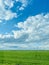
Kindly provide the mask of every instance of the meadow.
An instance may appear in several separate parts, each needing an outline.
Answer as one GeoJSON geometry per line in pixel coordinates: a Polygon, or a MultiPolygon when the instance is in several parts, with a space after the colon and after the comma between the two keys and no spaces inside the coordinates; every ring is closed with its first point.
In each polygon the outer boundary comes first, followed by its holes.
{"type": "Polygon", "coordinates": [[[24,50],[20,50],[22,51],[18,50],[17,51],[15,50],[10,50],[12,51],[6,50],[8,51],[3,50],[5,51],[0,51],[0,65],[49,65],[49,51],[35,51],[25,50],[27,51],[24,50]]]}

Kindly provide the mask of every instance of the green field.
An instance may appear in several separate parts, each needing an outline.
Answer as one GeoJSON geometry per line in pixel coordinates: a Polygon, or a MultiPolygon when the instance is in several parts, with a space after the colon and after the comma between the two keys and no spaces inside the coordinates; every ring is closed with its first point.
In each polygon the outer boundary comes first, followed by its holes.
{"type": "Polygon", "coordinates": [[[0,51],[0,65],[49,65],[49,51],[31,51],[27,50],[29,51],[25,50],[27,51],[23,50],[25,51],[0,51]]]}

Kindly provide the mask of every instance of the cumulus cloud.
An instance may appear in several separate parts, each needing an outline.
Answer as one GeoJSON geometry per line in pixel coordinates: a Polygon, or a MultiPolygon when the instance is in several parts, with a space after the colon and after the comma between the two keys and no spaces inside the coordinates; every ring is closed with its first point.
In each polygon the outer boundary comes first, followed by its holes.
{"type": "Polygon", "coordinates": [[[28,3],[28,0],[15,0],[17,1],[9,0],[3,0],[5,1],[1,0],[0,1],[0,22],[3,22],[3,20],[7,20],[6,21],[11,19],[16,18],[19,16],[17,12],[13,13],[15,12],[12,12],[11,8],[14,7],[14,3],[17,2],[15,3],[20,2],[21,4],[21,6],[18,6],[18,9],[16,6],[17,10],[17,11],[22,10],[24,10],[27,5],[28,5],[30,1],[28,3]]]}
{"type": "MultiPolygon", "coordinates": [[[[39,40],[40,39],[40,40],[46,37],[49,37],[48,35],[49,35],[49,15],[47,14],[45,15],[40,14],[35,16],[30,16],[30,17],[28,17],[28,19],[25,21],[24,22],[20,22],[15,26],[21,29],[21,30],[18,31],[13,31],[17,39],[17,36],[20,36],[26,33],[26,34],[29,34],[29,38],[28,39],[30,38],[31,39],[32,38],[32,39],[34,39],[34,40],[39,40]],[[47,16],[47,17],[46,16],[47,16]],[[31,38],[30,37],[31,37],[31,38]],[[34,39],[35,38],[35,39],[34,39]]],[[[29,41],[29,40],[28,41],[29,41]]]]}
{"type": "MultiPolygon", "coordinates": [[[[4,21],[2,20],[6,20],[6,21],[11,19],[16,18],[19,16],[16,11],[15,13],[13,12],[12,12],[11,8],[14,7],[14,3],[17,2],[15,3],[20,2],[21,4],[21,5],[17,10],[17,11],[21,10],[25,10],[24,9],[28,4],[28,0],[15,0],[17,1],[9,0],[3,0],[5,1],[1,0],[0,1],[0,22],[4,21]]],[[[16,6],[16,8],[17,8],[17,7],[16,6]]]]}
{"type": "Polygon", "coordinates": [[[13,8],[13,1],[11,0],[3,0],[5,1],[1,0],[0,1],[0,20],[2,23],[2,20],[9,20],[15,17],[17,17],[17,14],[12,12],[10,9],[12,6],[13,8]],[[8,10],[6,9],[7,5],[9,9],[8,10]]]}
{"type": "MultiPolygon", "coordinates": [[[[25,37],[25,42],[28,43],[32,43],[33,44],[36,43],[38,45],[40,43],[44,45],[40,47],[40,45],[38,46],[42,49],[43,46],[43,49],[48,47],[46,47],[47,45],[45,47],[45,43],[46,41],[49,46],[49,13],[48,13],[44,15],[43,14],[39,14],[35,16],[32,16],[28,17],[28,19],[27,20],[23,22],[20,22],[15,26],[21,29],[17,31],[15,30],[16,31],[12,31],[14,35],[14,38],[17,39],[18,37],[18,39],[22,37],[23,35],[24,37],[24,33],[26,35],[27,34],[28,35],[26,39],[25,37]]],[[[30,46],[34,47],[32,45],[30,46]]],[[[35,46],[36,46],[36,45],[35,44],[35,46]]]]}
{"type": "Polygon", "coordinates": [[[0,41],[3,43],[1,44],[9,42],[7,43],[9,44],[4,44],[5,48],[8,47],[8,49],[32,49],[36,50],[37,48],[37,50],[41,49],[39,50],[43,49],[48,50],[49,48],[49,13],[48,13],[44,15],[43,14],[39,14],[34,16],[30,16],[25,20],[27,21],[21,22],[20,22],[14,26],[17,28],[19,28],[19,30],[12,30],[12,34],[13,35],[9,34],[4,35],[0,34],[0,41]],[[3,41],[2,42],[2,40],[3,40],[3,41]]]}

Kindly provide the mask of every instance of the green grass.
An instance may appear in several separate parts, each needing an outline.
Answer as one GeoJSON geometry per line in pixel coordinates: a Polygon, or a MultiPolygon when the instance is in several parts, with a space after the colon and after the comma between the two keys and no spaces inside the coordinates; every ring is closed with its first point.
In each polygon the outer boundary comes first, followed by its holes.
{"type": "Polygon", "coordinates": [[[0,51],[0,65],[49,65],[49,51],[31,51],[27,50],[29,51],[25,50],[27,51],[23,50],[25,51],[0,51]]]}

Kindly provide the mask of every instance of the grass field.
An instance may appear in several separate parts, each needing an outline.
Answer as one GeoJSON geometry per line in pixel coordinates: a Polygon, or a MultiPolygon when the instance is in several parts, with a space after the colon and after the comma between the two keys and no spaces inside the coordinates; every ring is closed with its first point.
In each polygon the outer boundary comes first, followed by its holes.
{"type": "Polygon", "coordinates": [[[31,51],[27,50],[29,51],[25,50],[27,51],[23,50],[25,51],[0,51],[0,65],[49,65],[49,51],[31,51]]]}

